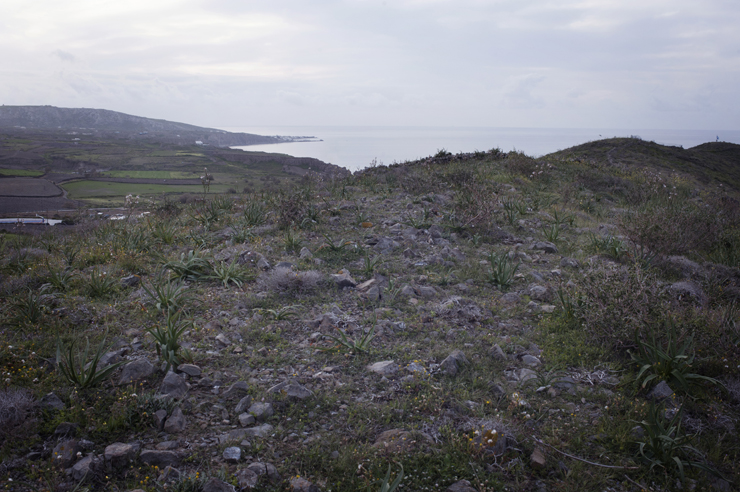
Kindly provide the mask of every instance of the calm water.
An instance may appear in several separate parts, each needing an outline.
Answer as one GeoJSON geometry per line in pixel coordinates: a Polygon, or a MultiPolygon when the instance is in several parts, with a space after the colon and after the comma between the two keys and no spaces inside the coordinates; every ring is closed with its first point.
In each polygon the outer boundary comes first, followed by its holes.
{"type": "Polygon", "coordinates": [[[533,156],[540,156],[590,141],[605,138],[635,135],[666,145],[681,146],[687,148],[709,141],[715,141],[718,136],[721,141],[740,143],[740,131],[669,130],[561,129],[455,127],[387,127],[281,126],[277,127],[223,127],[226,131],[243,132],[264,135],[313,136],[323,141],[317,142],[304,142],[236,147],[252,151],[276,152],[301,157],[311,157],[347,168],[353,171],[366,167],[375,161],[379,164],[388,164],[420,158],[435,154],[441,148],[453,153],[499,148],[504,151],[518,150],[533,156]]]}

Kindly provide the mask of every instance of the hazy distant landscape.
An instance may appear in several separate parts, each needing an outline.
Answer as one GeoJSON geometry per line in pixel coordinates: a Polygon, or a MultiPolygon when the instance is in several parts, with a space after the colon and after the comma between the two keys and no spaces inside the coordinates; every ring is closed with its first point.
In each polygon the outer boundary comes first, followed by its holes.
{"type": "Polygon", "coordinates": [[[0,151],[0,213],[39,212],[55,212],[60,209],[74,209],[81,205],[100,207],[122,206],[127,195],[141,195],[153,199],[189,199],[205,191],[201,178],[208,168],[207,191],[211,193],[234,193],[270,191],[300,180],[307,172],[328,175],[348,173],[344,169],[310,158],[294,158],[288,155],[232,150],[228,146],[247,142],[288,141],[291,137],[277,138],[207,129],[176,123],[158,121],[106,111],[65,109],[45,107],[14,108],[3,106],[0,110],[0,151]]]}

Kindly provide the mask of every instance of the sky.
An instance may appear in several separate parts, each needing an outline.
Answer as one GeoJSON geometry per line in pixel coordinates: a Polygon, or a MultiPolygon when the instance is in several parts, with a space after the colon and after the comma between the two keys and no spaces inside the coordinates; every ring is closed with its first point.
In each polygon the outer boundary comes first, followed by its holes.
{"type": "Polygon", "coordinates": [[[545,128],[626,128],[740,130],[740,7],[737,0],[390,0],[123,0],[3,0],[0,6],[0,103],[7,105],[45,105],[110,109],[136,115],[215,127],[303,125],[510,127],[545,128]]]}

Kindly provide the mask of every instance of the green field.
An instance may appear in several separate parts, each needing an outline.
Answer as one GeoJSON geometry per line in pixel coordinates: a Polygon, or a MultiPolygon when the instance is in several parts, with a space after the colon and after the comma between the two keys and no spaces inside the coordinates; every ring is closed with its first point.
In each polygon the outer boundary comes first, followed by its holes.
{"type": "Polygon", "coordinates": [[[195,172],[167,171],[148,171],[126,170],[115,170],[101,173],[102,176],[116,178],[130,178],[153,179],[195,179],[199,178],[199,173],[195,172]]]}
{"type": "MultiPolygon", "coordinates": [[[[80,199],[124,197],[129,194],[141,196],[151,196],[160,195],[164,193],[191,193],[195,194],[204,192],[202,186],[198,185],[170,185],[148,184],[122,183],[82,180],[63,184],[63,187],[68,191],[70,199],[80,199]]],[[[226,192],[228,185],[224,184],[218,185],[212,184],[209,191],[212,193],[219,193],[226,192]]]]}
{"type": "Polygon", "coordinates": [[[21,176],[36,177],[45,174],[41,171],[30,170],[10,169],[0,169],[0,175],[7,176],[21,176]]]}

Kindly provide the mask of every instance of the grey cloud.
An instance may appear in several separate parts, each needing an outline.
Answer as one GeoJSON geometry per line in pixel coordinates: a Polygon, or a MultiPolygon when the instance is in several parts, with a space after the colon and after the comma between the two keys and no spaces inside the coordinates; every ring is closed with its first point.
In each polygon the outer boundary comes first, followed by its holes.
{"type": "Polygon", "coordinates": [[[68,52],[58,49],[57,49],[50,54],[54,56],[65,62],[75,63],[74,62],[78,60],[77,59],[74,55],[68,52]]]}
{"type": "Polygon", "coordinates": [[[540,108],[545,106],[544,99],[532,93],[545,79],[543,75],[528,74],[526,75],[517,77],[508,84],[504,91],[503,99],[501,103],[502,107],[514,109],[521,109],[540,108]]]}

